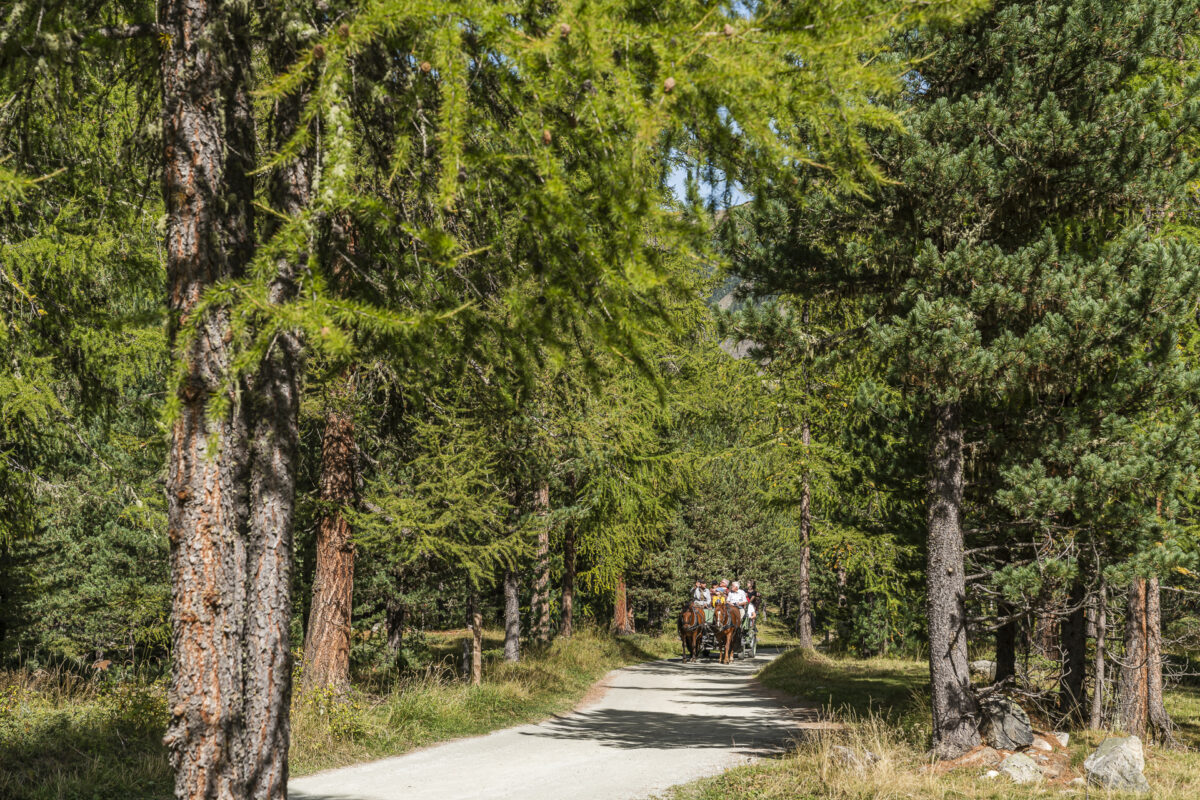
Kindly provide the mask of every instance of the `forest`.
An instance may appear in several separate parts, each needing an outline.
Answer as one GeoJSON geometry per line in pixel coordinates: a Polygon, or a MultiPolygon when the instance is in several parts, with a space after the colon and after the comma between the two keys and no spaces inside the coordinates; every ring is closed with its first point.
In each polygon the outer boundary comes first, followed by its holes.
{"type": "MultiPolygon", "coordinates": [[[[0,5],[0,798],[286,798],[289,777],[565,711],[609,668],[679,653],[676,621],[695,580],[755,580],[764,624],[819,690],[783,688],[825,703],[840,673],[902,663],[911,684],[873,724],[903,727],[912,762],[955,761],[989,740],[985,721],[1001,697],[1049,731],[1134,733],[1183,776],[1176,798],[1200,791],[1200,761],[1170,761],[1200,738],[1200,3],[1193,0],[127,0],[14,0],[0,5]]],[[[880,787],[853,789],[735,790],[748,796],[880,797],[880,787]]]]}

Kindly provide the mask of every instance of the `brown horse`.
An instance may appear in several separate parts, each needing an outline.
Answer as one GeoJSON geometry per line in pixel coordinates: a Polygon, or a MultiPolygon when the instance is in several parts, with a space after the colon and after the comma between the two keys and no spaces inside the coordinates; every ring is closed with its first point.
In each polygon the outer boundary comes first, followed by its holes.
{"type": "Polygon", "coordinates": [[[721,654],[719,663],[726,664],[732,662],[732,651],[735,642],[740,635],[741,623],[741,611],[737,607],[726,604],[716,605],[713,626],[715,639],[721,654]]]}
{"type": "Polygon", "coordinates": [[[677,622],[678,629],[684,651],[683,662],[693,661],[698,657],[703,639],[703,633],[705,622],[705,616],[703,608],[698,604],[690,602],[685,605],[677,622]]]}

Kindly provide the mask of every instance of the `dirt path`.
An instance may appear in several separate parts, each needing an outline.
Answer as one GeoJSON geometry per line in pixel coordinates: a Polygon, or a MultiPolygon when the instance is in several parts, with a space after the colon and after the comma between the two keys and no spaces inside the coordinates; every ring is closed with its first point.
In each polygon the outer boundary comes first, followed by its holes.
{"type": "Polygon", "coordinates": [[[393,758],[322,773],[290,781],[289,794],[295,800],[453,800],[472,798],[539,800],[617,800],[648,797],[670,787],[783,751],[805,728],[819,727],[815,709],[788,708],[753,684],[752,675],[774,656],[761,653],[757,659],[723,666],[716,663],[682,664],[677,660],[652,662],[615,671],[606,678],[607,690],[591,703],[567,715],[474,738],[456,741],[393,758]]]}

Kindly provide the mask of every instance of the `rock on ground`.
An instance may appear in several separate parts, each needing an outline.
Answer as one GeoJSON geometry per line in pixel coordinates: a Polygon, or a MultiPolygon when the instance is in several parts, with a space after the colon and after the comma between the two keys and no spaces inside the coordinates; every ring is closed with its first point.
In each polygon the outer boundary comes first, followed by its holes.
{"type": "Polygon", "coordinates": [[[998,770],[1011,779],[1014,783],[1021,784],[1035,783],[1042,779],[1042,771],[1030,756],[1018,752],[1005,757],[998,770]]]}
{"type": "Polygon", "coordinates": [[[1150,787],[1143,773],[1145,764],[1141,741],[1137,736],[1107,738],[1085,761],[1084,766],[1088,780],[1092,785],[1112,790],[1148,792],[1150,787]]]}
{"type": "Polygon", "coordinates": [[[879,760],[878,756],[871,751],[865,749],[861,754],[853,748],[840,745],[835,745],[830,748],[830,756],[833,761],[842,765],[861,771],[867,766],[875,763],[879,760]]]}
{"type": "Polygon", "coordinates": [[[971,674],[980,675],[990,682],[995,680],[997,668],[996,662],[987,660],[970,661],[968,666],[971,674]]]}
{"type": "Polygon", "coordinates": [[[981,703],[986,722],[984,729],[985,736],[992,747],[1003,750],[1018,750],[1032,744],[1034,739],[1032,727],[1028,715],[1015,701],[1003,696],[991,696],[981,703]]]}

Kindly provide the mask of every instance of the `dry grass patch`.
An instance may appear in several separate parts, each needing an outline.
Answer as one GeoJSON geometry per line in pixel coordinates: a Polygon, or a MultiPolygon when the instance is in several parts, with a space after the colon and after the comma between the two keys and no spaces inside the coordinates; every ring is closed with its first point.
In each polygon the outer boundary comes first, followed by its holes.
{"type": "MultiPolygon", "coordinates": [[[[856,659],[831,657],[813,652],[791,651],[762,670],[759,678],[767,685],[824,706],[826,714],[846,724],[842,732],[813,735],[787,757],[729,771],[717,777],[679,787],[669,796],[674,800],[882,800],[1013,800],[1029,798],[1114,798],[1134,796],[1054,782],[1019,786],[1002,777],[984,778],[987,767],[964,767],[952,770],[934,769],[925,753],[929,737],[927,667],[923,662],[901,659],[856,659]],[[847,747],[859,755],[861,766],[847,764],[836,748],[847,747]],[[864,756],[868,751],[877,757],[873,762],[864,756]]],[[[1195,800],[1200,797],[1200,754],[1194,751],[1147,747],[1145,772],[1152,787],[1151,800],[1195,800]]],[[[1200,689],[1183,687],[1168,693],[1168,706],[1178,723],[1182,741],[1193,746],[1200,745],[1193,734],[1200,731],[1200,689]]],[[[1082,761],[1110,733],[1090,731],[1073,735],[1068,750],[1077,775],[1082,773],[1082,761]]]]}

